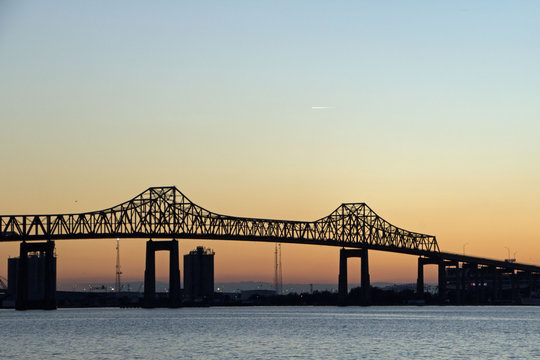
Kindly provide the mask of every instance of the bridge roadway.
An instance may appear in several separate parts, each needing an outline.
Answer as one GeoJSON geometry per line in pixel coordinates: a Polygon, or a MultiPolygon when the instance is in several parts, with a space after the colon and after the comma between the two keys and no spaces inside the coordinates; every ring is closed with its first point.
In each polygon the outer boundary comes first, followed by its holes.
{"type": "MultiPolygon", "coordinates": [[[[106,238],[185,239],[202,239],[256,241],[321,245],[341,247],[339,287],[342,296],[346,294],[346,262],[348,257],[362,257],[362,272],[363,302],[369,303],[369,278],[367,250],[378,250],[415,255],[419,256],[417,291],[423,293],[423,266],[427,264],[439,264],[439,291],[441,299],[445,296],[445,268],[453,266],[458,270],[462,266],[484,267],[505,272],[525,272],[534,276],[540,274],[539,266],[440,252],[435,236],[410,231],[394,226],[382,218],[364,203],[344,203],[329,215],[315,221],[296,221],[263,219],[227,216],[209,211],[192,202],[174,186],[150,188],[128,201],[104,210],[73,214],[39,215],[0,215],[0,242],[21,241],[21,259],[26,259],[28,252],[39,251],[53,256],[54,240],[97,239],[106,238]]],[[[173,245],[160,245],[173,253],[177,253],[173,245]]],[[[21,273],[19,279],[25,278],[28,274],[21,273]]],[[[170,288],[179,288],[175,283],[170,288]]],[[[55,274],[55,269],[47,272],[55,274]]]]}

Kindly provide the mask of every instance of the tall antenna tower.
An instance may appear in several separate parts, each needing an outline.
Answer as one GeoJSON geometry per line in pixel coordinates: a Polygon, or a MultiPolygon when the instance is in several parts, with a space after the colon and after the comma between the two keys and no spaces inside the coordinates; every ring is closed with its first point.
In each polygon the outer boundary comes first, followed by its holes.
{"type": "Polygon", "coordinates": [[[279,289],[278,294],[282,294],[283,292],[282,272],[281,250],[281,244],[278,245],[279,249],[279,258],[278,267],[279,265],[278,274],[278,285],[279,289]]]}
{"type": "Polygon", "coordinates": [[[282,275],[281,254],[281,244],[278,245],[276,241],[275,245],[274,258],[275,262],[274,271],[274,284],[275,290],[278,295],[282,293],[282,275]]]}
{"type": "Polygon", "coordinates": [[[121,274],[122,274],[120,266],[120,262],[119,243],[120,238],[117,238],[116,249],[116,271],[115,286],[115,290],[120,293],[121,287],[121,274]]]}
{"type": "Polygon", "coordinates": [[[279,294],[279,286],[278,267],[278,253],[277,242],[275,243],[274,260],[274,286],[276,294],[279,294]]]}

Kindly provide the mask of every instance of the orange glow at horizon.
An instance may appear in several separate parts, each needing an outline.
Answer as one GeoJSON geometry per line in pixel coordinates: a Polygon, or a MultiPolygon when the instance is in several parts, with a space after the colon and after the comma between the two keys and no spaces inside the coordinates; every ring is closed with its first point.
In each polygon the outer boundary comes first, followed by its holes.
{"type": "MultiPolygon", "coordinates": [[[[198,246],[209,247],[215,251],[215,282],[238,282],[242,281],[273,282],[274,260],[274,244],[262,242],[195,240],[179,240],[180,250],[180,270],[183,275],[183,255],[198,246]]],[[[56,241],[58,287],[69,288],[68,284],[101,283],[114,283],[116,251],[115,250],[116,240],[88,240],[56,241]]],[[[283,283],[312,283],[337,284],[339,256],[339,247],[292,244],[282,244],[283,283]]],[[[402,283],[415,281],[416,257],[400,254],[390,254],[377,251],[369,251],[371,282],[383,282],[402,283]]],[[[120,250],[122,278],[123,283],[144,281],[145,239],[120,239],[120,250]]],[[[156,281],[168,282],[168,252],[156,252],[156,281]]],[[[350,258],[349,263],[349,284],[360,284],[360,264],[359,259],[350,258]]],[[[11,243],[9,247],[1,244],[10,257],[18,256],[18,243],[11,243]]],[[[436,276],[426,268],[426,282],[436,282],[436,276]]]]}
{"type": "MultiPolygon", "coordinates": [[[[540,263],[538,243],[535,239],[537,229],[525,226],[530,219],[513,217],[511,213],[499,214],[498,209],[482,204],[477,205],[483,212],[477,211],[464,217],[460,206],[464,200],[445,199],[443,207],[426,199],[410,202],[404,206],[394,199],[391,203],[387,197],[381,197],[380,206],[368,203],[379,215],[397,226],[413,231],[435,234],[442,251],[461,253],[465,242],[467,255],[503,259],[506,255],[507,237],[515,233],[515,224],[522,224],[521,236],[509,246],[517,253],[518,261],[534,264],[540,263]],[[503,215],[509,223],[497,221],[503,215]]],[[[317,199],[304,187],[295,192],[270,193],[263,196],[257,191],[244,186],[245,198],[240,191],[224,193],[216,189],[186,195],[195,202],[211,210],[231,215],[288,219],[295,220],[314,220],[331,212],[340,203],[329,198],[348,199],[338,191],[317,199]]],[[[200,245],[215,249],[215,282],[255,281],[272,282],[274,267],[274,243],[210,240],[179,240],[180,250],[180,272],[184,254],[200,245]]],[[[104,240],[84,240],[56,241],[58,285],[65,288],[74,283],[114,283],[116,251],[116,239],[104,240]]],[[[292,244],[282,244],[283,283],[337,283],[339,252],[339,247],[292,244]]],[[[16,197],[30,200],[37,193],[13,193],[10,203],[13,208],[3,212],[32,213],[31,209],[24,209],[29,203],[39,207],[35,212],[52,213],[63,207],[69,212],[88,211],[78,208],[79,203],[86,204],[90,210],[102,209],[130,198],[126,189],[113,189],[114,193],[85,192],[74,196],[72,191],[69,196],[79,200],[75,202],[57,193],[48,196],[57,199],[57,206],[51,201],[37,202],[15,201],[16,197]]],[[[369,259],[371,282],[412,283],[416,281],[416,256],[376,251],[370,251],[369,259]]],[[[143,281],[145,260],[145,239],[120,239],[120,254],[123,282],[143,281]]],[[[1,243],[0,275],[7,277],[7,256],[18,256],[18,243],[1,243]]],[[[158,253],[156,265],[157,280],[168,282],[168,255],[158,253]]],[[[349,259],[349,283],[354,284],[360,281],[359,259],[349,259]]],[[[436,283],[436,268],[428,265],[425,270],[425,282],[436,283]]],[[[131,197],[144,190],[132,191],[131,197]]]]}

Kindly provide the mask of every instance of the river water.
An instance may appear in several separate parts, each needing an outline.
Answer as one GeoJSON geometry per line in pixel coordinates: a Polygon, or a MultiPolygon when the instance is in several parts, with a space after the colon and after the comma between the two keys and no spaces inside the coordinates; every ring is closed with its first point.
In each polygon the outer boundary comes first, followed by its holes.
{"type": "Polygon", "coordinates": [[[540,307],[426,307],[227,307],[160,309],[122,309],[112,308],[86,309],[59,309],[55,311],[28,311],[0,310],[0,359],[275,359],[526,359],[540,359],[540,307]]]}

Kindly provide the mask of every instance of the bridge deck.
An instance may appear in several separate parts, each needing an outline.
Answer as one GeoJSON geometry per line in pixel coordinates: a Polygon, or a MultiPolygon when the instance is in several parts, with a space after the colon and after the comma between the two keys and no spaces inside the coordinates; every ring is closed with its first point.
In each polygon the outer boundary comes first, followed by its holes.
{"type": "Polygon", "coordinates": [[[540,267],[536,266],[440,252],[435,236],[410,231],[394,226],[382,218],[364,203],[345,203],[341,205],[329,215],[315,221],[296,221],[263,219],[227,216],[208,211],[192,202],[175,187],[152,187],[130,200],[113,207],[99,211],[75,214],[37,215],[14,215],[0,216],[0,242],[13,241],[27,241],[120,238],[161,238],[260,241],[320,245],[371,249],[416,255],[445,260],[473,263],[510,269],[540,272],[540,267]]]}

